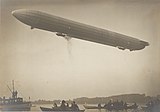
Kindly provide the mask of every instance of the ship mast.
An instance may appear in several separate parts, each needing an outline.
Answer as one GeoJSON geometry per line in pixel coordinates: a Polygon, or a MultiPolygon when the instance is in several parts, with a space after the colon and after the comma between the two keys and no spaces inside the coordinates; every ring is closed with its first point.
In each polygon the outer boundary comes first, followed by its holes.
{"type": "Polygon", "coordinates": [[[12,80],[13,92],[14,94],[14,80],[12,80]]]}

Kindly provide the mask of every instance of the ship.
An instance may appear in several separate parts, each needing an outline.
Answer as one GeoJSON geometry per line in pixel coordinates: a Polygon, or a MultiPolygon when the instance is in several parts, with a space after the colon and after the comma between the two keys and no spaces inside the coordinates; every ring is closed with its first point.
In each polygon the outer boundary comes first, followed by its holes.
{"type": "Polygon", "coordinates": [[[30,111],[32,106],[31,102],[29,101],[24,101],[22,97],[18,97],[18,91],[16,90],[14,90],[14,81],[12,81],[13,89],[13,90],[10,89],[8,85],[7,86],[11,93],[11,97],[7,98],[6,99],[4,95],[4,97],[0,97],[0,110],[3,111],[30,111]]]}

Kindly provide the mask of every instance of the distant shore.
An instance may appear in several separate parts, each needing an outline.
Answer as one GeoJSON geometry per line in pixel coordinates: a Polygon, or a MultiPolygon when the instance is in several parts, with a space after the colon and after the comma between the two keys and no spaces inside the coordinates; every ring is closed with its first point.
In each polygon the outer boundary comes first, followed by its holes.
{"type": "MultiPolygon", "coordinates": [[[[121,100],[126,102],[129,103],[135,103],[135,102],[140,104],[144,104],[154,99],[159,98],[160,100],[160,95],[154,96],[147,96],[144,94],[120,94],[122,95],[117,95],[105,97],[96,97],[92,98],[84,97],[76,98],[72,100],[66,100],[66,102],[71,103],[73,101],[74,101],[78,104],[97,104],[99,103],[104,104],[108,102],[110,100],[114,100],[114,101],[118,100],[121,101],[121,100]]],[[[59,100],[46,100],[38,99],[40,100],[32,101],[32,104],[51,104],[55,103],[60,104],[63,99],[59,100]]]]}

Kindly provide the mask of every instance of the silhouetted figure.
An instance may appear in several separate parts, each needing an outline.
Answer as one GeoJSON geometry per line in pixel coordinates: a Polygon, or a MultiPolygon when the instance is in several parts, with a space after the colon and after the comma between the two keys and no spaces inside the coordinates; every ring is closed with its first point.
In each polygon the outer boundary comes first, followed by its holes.
{"type": "Polygon", "coordinates": [[[133,106],[135,106],[136,108],[137,104],[135,102],[133,106]]]}
{"type": "Polygon", "coordinates": [[[62,102],[60,106],[61,111],[62,110],[66,110],[65,100],[62,100],[62,102]]]}
{"type": "Polygon", "coordinates": [[[98,107],[98,109],[101,109],[101,104],[99,102],[98,107]]]}
{"type": "Polygon", "coordinates": [[[118,99],[117,101],[113,103],[113,108],[116,110],[120,109],[119,108],[119,104],[118,99]]]}
{"type": "Polygon", "coordinates": [[[76,104],[74,100],[73,103],[71,105],[71,109],[74,110],[79,110],[79,108],[77,104],[76,104]]]}
{"type": "Polygon", "coordinates": [[[66,109],[69,110],[70,110],[69,104],[67,102],[66,104],[66,109]]]}
{"type": "Polygon", "coordinates": [[[113,109],[113,104],[111,99],[107,104],[104,105],[104,108],[110,111],[113,109]]]}
{"type": "Polygon", "coordinates": [[[69,107],[69,105],[70,104],[66,103],[66,107],[69,107]]]}
{"type": "Polygon", "coordinates": [[[55,102],[53,105],[54,106],[53,109],[55,110],[59,110],[59,108],[55,102]]]}
{"type": "Polygon", "coordinates": [[[121,99],[120,105],[123,106],[124,104],[124,103],[121,99]]]}
{"type": "Polygon", "coordinates": [[[125,111],[127,109],[127,105],[128,105],[125,101],[124,106],[125,111]]]}
{"type": "Polygon", "coordinates": [[[6,103],[5,100],[5,96],[3,96],[3,101],[2,99],[4,105],[6,103]]]}
{"type": "Polygon", "coordinates": [[[58,104],[54,103],[54,107],[57,107],[57,105],[58,104]]]}

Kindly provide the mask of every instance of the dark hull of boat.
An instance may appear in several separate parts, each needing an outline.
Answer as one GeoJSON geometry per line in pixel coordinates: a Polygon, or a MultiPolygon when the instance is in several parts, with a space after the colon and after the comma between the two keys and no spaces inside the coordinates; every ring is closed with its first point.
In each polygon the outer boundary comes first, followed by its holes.
{"type": "Polygon", "coordinates": [[[3,111],[30,111],[31,109],[31,103],[29,102],[26,102],[22,103],[18,103],[6,104],[0,105],[0,110],[3,111]]]}
{"type": "Polygon", "coordinates": [[[113,110],[124,110],[133,109],[137,109],[138,107],[139,106],[135,106],[131,105],[133,106],[121,107],[117,108],[111,107],[102,107],[94,106],[90,106],[84,105],[84,108],[87,109],[100,109],[113,110]]]}
{"type": "Polygon", "coordinates": [[[84,112],[86,110],[56,110],[52,108],[40,107],[41,110],[44,111],[57,112],[84,112]]]}

